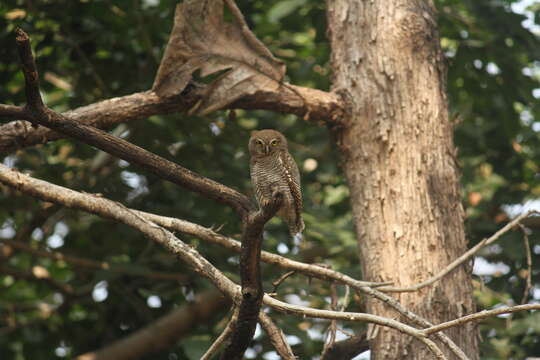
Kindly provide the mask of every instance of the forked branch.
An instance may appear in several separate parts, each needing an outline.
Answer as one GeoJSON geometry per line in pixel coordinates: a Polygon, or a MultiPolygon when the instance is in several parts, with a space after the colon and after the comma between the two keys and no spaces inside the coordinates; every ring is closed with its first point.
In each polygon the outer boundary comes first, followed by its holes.
{"type": "Polygon", "coordinates": [[[237,191],[215,181],[202,176],[135,145],[93,127],[79,123],[47,108],[43,103],[39,91],[39,78],[31,50],[29,37],[20,29],[16,29],[17,34],[16,38],[27,87],[26,91],[27,103],[24,108],[19,108],[34,125],[42,125],[74,138],[82,142],[93,146],[108,153],[145,169],[164,179],[168,180],[190,190],[231,207],[243,218],[254,208],[252,202],[244,195],[237,191]]]}

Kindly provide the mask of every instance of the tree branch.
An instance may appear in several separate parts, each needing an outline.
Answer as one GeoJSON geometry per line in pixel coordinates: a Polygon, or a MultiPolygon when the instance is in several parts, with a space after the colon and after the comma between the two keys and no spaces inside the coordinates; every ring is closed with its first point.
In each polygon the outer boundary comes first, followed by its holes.
{"type": "MultiPolygon", "coordinates": [[[[324,267],[292,260],[266,251],[262,251],[261,256],[261,260],[266,263],[275,265],[285,269],[298,272],[310,277],[337,282],[341,284],[348,285],[360,291],[362,287],[376,287],[388,285],[388,282],[370,282],[358,280],[337,271],[324,267]]],[[[153,222],[169,229],[177,231],[194,236],[204,241],[222,246],[232,251],[239,253],[241,252],[241,243],[235,239],[227,237],[203,226],[184,220],[175,218],[157,215],[143,211],[133,210],[135,212],[153,222]]]]}
{"type": "Polygon", "coordinates": [[[144,354],[151,354],[167,348],[179,340],[197,325],[213,316],[219,311],[226,308],[230,304],[230,300],[224,297],[218,292],[212,290],[199,295],[193,303],[189,303],[160,318],[147,326],[97,351],[86,353],[78,356],[74,359],[81,360],[119,360],[140,358],[144,354]]]}
{"type": "MultiPolygon", "coordinates": [[[[332,281],[349,286],[359,291],[375,298],[381,301],[391,307],[406,318],[416,324],[425,327],[429,327],[433,325],[425,319],[405,308],[396,300],[390,296],[374,288],[375,287],[384,285],[386,283],[375,283],[360,281],[339,272],[323,267],[316,265],[308,264],[296,261],[268,252],[262,250],[261,261],[271,264],[276,265],[284,269],[295,271],[305,275],[323,280],[332,281]]],[[[223,246],[230,250],[237,252],[241,252],[241,244],[240,242],[217,233],[211,229],[184,220],[168,217],[161,216],[145,212],[134,210],[138,214],[146,218],[155,223],[170,229],[194,236],[205,241],[223,246]]],[[[437,336],[459,359],[464,360],[468,359],[461,349],[444,333],[438,333],[437,336]]]]}
{"type": "Polygon", "coordinates": [[[272,344],[276,350],[279,355],[281,359],[288,360],[297,360],[290,346],[286,340],[283,332],[276,325],[271,319],[268,315],[261,311],[259,315],[259,322],[269,337],[272,344]]]}
{"type": "MultiPolygon", "coordinates": [[[[127,225],[139,231],[152,240],[160,244],[187,264],[192,270],[208,279],[223,293],[232,298],[235,303],[240,303],[240,287],[225,276],[193,248],[180,240],[170,232],[160,227],[120,204],[94,195],[81,193],[36,179],[0,164],[0,182],[27,194],[41,199],[45,201],[56,203],[71,208],[77,208],[127,225]]],[[[370,314],[331,311],[315,309],[302,306],[292,305],[264,295],[263,303],[281,312],[302,316],[349,321],[368,322],[390,327],[416,338],[430,348],[438,359],[445,359],[436,344],[423,335],[420,335],[420,330],[392,319],[370,314]]]]}
{"type": "MultiPolygon", "coordinates": [[[[88,125],[102,129],[108,129],[118,124],[143,119],[151,116],[186,112],[196,104],[206,92],[206,85],[189,86],[180,96],[164,98],[160,97],[154,92],[150,90],[105,100],[84,106],[62,113],[62,115],[78,123],[88,125]]],[[[267,110],[303,116],[307,105],[310,110],[310,120],[324,122],[328,120],[335,121],[343,115],[343,105],[339,96],[333,93],[289,84],[285,84],[275,91],[260,90],[229,105],[225,109],[267,110]],[[305,98],[306,106],[298,94],[305,98]]],[[[0,104],[0,118],[17,120],[0,126],[0,154],[7,154],[26,147],[42,144],[65,137],[62,133],[46,128],[32,128],[26,129],[23,120],[31,121],[32,117],[24,111],[22,107],[0,104]]]]}
{"type": "Polygon", "coordinates": [[[250,213],[244,226],[242,237],[242,245],[240,257],[240,268],[242,292],[242,300],[239,307],[238,318],[233,329],[233,333],[228,344],[219,358],[225,360],[241,360],[254,335],[264,293],[261,277],[260,268],[260,259],[262,246],[264,226],[275,214],[282,204],[284,194],[277,192],[273,194],[273,199],[269,203],[264,205],[260,210],[254,213],[250,213]]]}
{"type": "Polygon", "coordinates": [[[389,292],[409,292],[416,291],[427,286],[431,285],[442,278],[455,269],[470,259],[484,247],[489,245],[498,240],[501,236],[509,231],[523,220],[534,214],[540,214],[540,212],[535,210],[531,210],[520,215],[507,224],[490,237],[484,239],[446,267],[436,275],[427,280],[410,287],[383,287],[379,288],[380,291],[389,292]]]}

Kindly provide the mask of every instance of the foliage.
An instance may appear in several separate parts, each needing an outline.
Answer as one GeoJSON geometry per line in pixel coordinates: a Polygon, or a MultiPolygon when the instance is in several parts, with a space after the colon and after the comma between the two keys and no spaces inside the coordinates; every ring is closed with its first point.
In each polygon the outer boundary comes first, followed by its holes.
{"type": "MultiPolygon", "coordinates": [[[[525,17],[511,12],[512,0],[439,0],[441,44],[448,58],[448,88],[450,107],[457,120],[455,141],[458,146],[470,244],[493,233],[507,217],[508,206],[539,197],[540,120],[540,97],[539,38],[521,24],[525,17]]],[[[35,2],[7,0],[0,4],[0,103],[24,103],[23,85],[12,30],[19,25],[31,35],[42,79],[42,90],[48,105],[60,111],[150,88],[172,25],[175,1],[136,0],[123,2],[55,0],[35,2]]],[[[268,226],[264,249],[309,261],[330,264],[336,269],[361,278],[346,185],[339,168],[339,160],[325,129],[305,123],[302,119],[266,111],[238,111],[234,120],[221,111],[201,118],[179,114],[160,116],[126,124],[115,131],[134,143],[211,178],[249,194],[247,142],[251,130],[270,127],[283,131],[290,140],[292,151],[301,168],[305,201],[306,238],[300,251],[289,242],[285,226],[276,218],[268,226]]],[[[10,276],[0,276],[0,333],[13,323],[22,325],[0,337],[0,359],[56,359],[94,350],[143,326],[211,285],[190,273],[190,282],[159,281],[107,271],[84,271],[65,262],[30,256],[24,252],[2,253],[6,266],[27,271],[36,266],[46,269],[53,278],[86,292],[82,297],[63,296],[42,283],[33,283],[10,276]],[[146,305],[150,296],[158,296],[162,307],[154,308],[146,305]],[[99,300],[105,286],[108,297],[99,300]]],[[[223,226],[221,233],[239,235],[238,220],[231,211],[79,143],[66,139],[19,151],[3,159],[38,178],[86,192],[101,193],[130,207],[185,219],[207,226],[223,226]]],[[[53,248],[67,254],[129,266],[135,274],[150,270],[184,274],[186,268],[170,255],[127,228],[84,213],[56,208],[2,188],[0,194],[0,237],[9,238],[27,232],[20,240],[37,248],[53,248]]],[[[325,3],[313,0],[236,1],[253,31],[287,66],[287,80],[295,84],[328,90],[330,85],[329,46],[325,36],[325,3]]],[[[520,232],[513,232],[481,255],[490,261],[506,264],[508,271],[481,277],[477,291],[479,309],[522,300],[526,264],[520,232]]],[[[520,358],[539,353],[537,314],[519,314],[509,319],[495,318],[482,323],[484,359],[520,358]]],[[[321,335],[328,323],[282,316],[278,322],[287,334],[299,338],[293,348],[298,357],[306,359],[321,351],[321,335]]],[[[187,339],[152,359],[197,359],[222,329],[224,312],[209,323],[201,323],[187,339]]],[[[285,281],[278,290],[279,296],[289,296],[323,308],[330,291],[326,284],[296,275],[285,281]]],[[[184,238],[221,269],[237,281],[237,256],[195,239],[184,238]]],[[[252,346],[258,357],[272,349],[266,336],[258,336],[252,346]]],[[[263,266],[266,290],[282,272],[274,266],[263,266]]],[[[534,259],[540,251],[538,234],[530,236],[534,259]]],[[[348,310],[361,310],[361,299],[355,299],[348,310]]],[[[533,259],[533,282],[540,269],[533,259]]],[[[361,326],[345,324],[355,330],[361,326]]]]}

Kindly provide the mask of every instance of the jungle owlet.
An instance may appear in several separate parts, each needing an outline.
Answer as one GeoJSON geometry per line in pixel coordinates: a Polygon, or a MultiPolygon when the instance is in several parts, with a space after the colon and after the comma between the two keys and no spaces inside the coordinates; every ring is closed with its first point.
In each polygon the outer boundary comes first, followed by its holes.
{"type": "Polygon", "coordinates": [[[268,129],[252,132],[249,142],[250,162],[250,167],[251,179],[257,200],[260,206],[270,201],[274,190],[280,191],[283,195],[283,204],[277,214],[287,223],[291,236],[296,240],[301,239],[301,234],[305,226],[301,215],[302,209],[302,195],[300,185],[300,177],[297,165],[288,151],[287,141],[283,134],[275,130],[268,129]]]}

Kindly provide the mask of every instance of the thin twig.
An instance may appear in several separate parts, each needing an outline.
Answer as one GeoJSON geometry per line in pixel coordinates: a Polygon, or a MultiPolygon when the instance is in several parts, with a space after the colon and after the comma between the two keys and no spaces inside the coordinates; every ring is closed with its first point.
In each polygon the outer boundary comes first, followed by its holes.
{"type": "Polygon", "coordinates": [[[279,192],[273,192],[271,201],[264,205],[257,212],[250,212],[245,220],[242,235],[242,246],[240,256],[240,272],[242,292],[241,302],[239,305],[238,318],[235,325],[229,342],[219,358],[223,360],[229,360],[242,359],[245,351],[249,345],[254,335],[261,306],[264,293],[261,276],[260,261],[262,246],[264,226],[276,213],[282,204],[284,197],[283,193],[279,192]]]}
{"type": "Polygon", "coordinates": [[[212,344],[201,358],[200,360],[210,360],[213,355],[217,352],[222,344],[229,338],[233,331],[234,325],[237,319],[238,315],[238,307],[234,306],[233,312],[231,317],[226,326],[222,332],[219,336],[212,344]]]}
{"type": "Polygon", "coordinates": [[[540,310],[540,304],[526,304],[509,307],[503,307],[491,310],[486,310],[472,314],[464,316],[460,318],[439,324],[426,329],[421,330],[422,333],[426,335],[430,335],[449,328],[462,325],[468,322],[480,320],[498,315],[523,311],[536,310],[540,310]]]}
{"type": "Polygon", "coordinates": [[[481,249],[486,246],[489,245],[497,240],[504,234],[510,230],[524,219],[534,214],[540,214],[540,212],[535,210],[531,210],[522,214],[507,224],[493,235],[490,237],[484,239],[457,259],[455,260],[436,275],[427,280],[412,286],[406,287],[383,287],[379,288],[380,291],[389,292],[413,292],[425,287],[431,285],[442,278],[462,264],[468,261],[472,257],[481,249]]]}
{"type": "Polygon", "coordinates": [[[286,303],[265,295],[262,301],[267,305],[278,311],[288,314],[294,314],[305,317],[309,317],[340,320],[344,321],[363,322],[367,322],[395,329],[401,332],[412,336],[426,345],[433,353],[437,359],[446,359],[442,352],[434,342],[426,337],[418,336],[419,333],[423,333],[423,330],[418,330],[413,327],[393,319],[371,314],[333,311],[316,309],[303,306],[295,305],[286,303]]]}
{"type": "Polygon", "coordinates": [[[268,315],[261,311],[259,314],[259,322],[261,326],[269,337],[272,344],[276,350],[281,359],[288,360],[297,360],[288,342],[286,341],[284,333],[281,330],[271,319],[268,315]]]}
{"type": "Polygon", "coordinates": [[[530,290],[532,287],[532,260],[528,232],[529,230],[521,224],[518,224],[523,234],[523,240],[524,250],[526,255],[527,269],[526,284],[523,292],[523,296],[521,301],[521,305],[527,303],[527,299],[529,295],[530,290]]]}
{"type": "Polygon", "coordinates": [[[273,287],[274,287],[272,292],[277,294],[277,290],[281,283],[289,277],[295,274],[297,272],[295,271],[288,271],[282,275],[277,279],[272,282],[273,287]]]}
{"type": "MultiPolygon", "coordinates": [[[[337,325],[336,320],[331,320],[328,330],[327,340],[324,345],[323,350],[320,357],[324,358],[329,349],[334,345],[336,337],[337,325]]],[[[338,311],[338,296],[336,287],[335,283],[330,284],[331,296],[331,302],[330,306],[333,311],[338,311]]],[[[342,311],[344,310],[339,310],[342,311]]]]}
{"type": "MultiPolygon", "coordinates": [[[[265,251],[261,253],[261,261],[278,266],[282,268],[301,273],[307,276],[314,277],[324,280],[335,281],[341,284],[347,285],[355,289],[360,289],[363,287],[380,287],[390,284],[387,282],[370,282],[358,280],[337,271],[324,267],[292,260],[282,256],[265,251]]],[[[145,217],[149,220],[169,229],[177,231],[197,237],[202,240],[210,243],[217,244],[235,252],[240,252],[241,248],[241,243],[234,239],[225,236],[203,226],[180,219],[158,215],[136,210],[132,210],[145,217]]]]}

